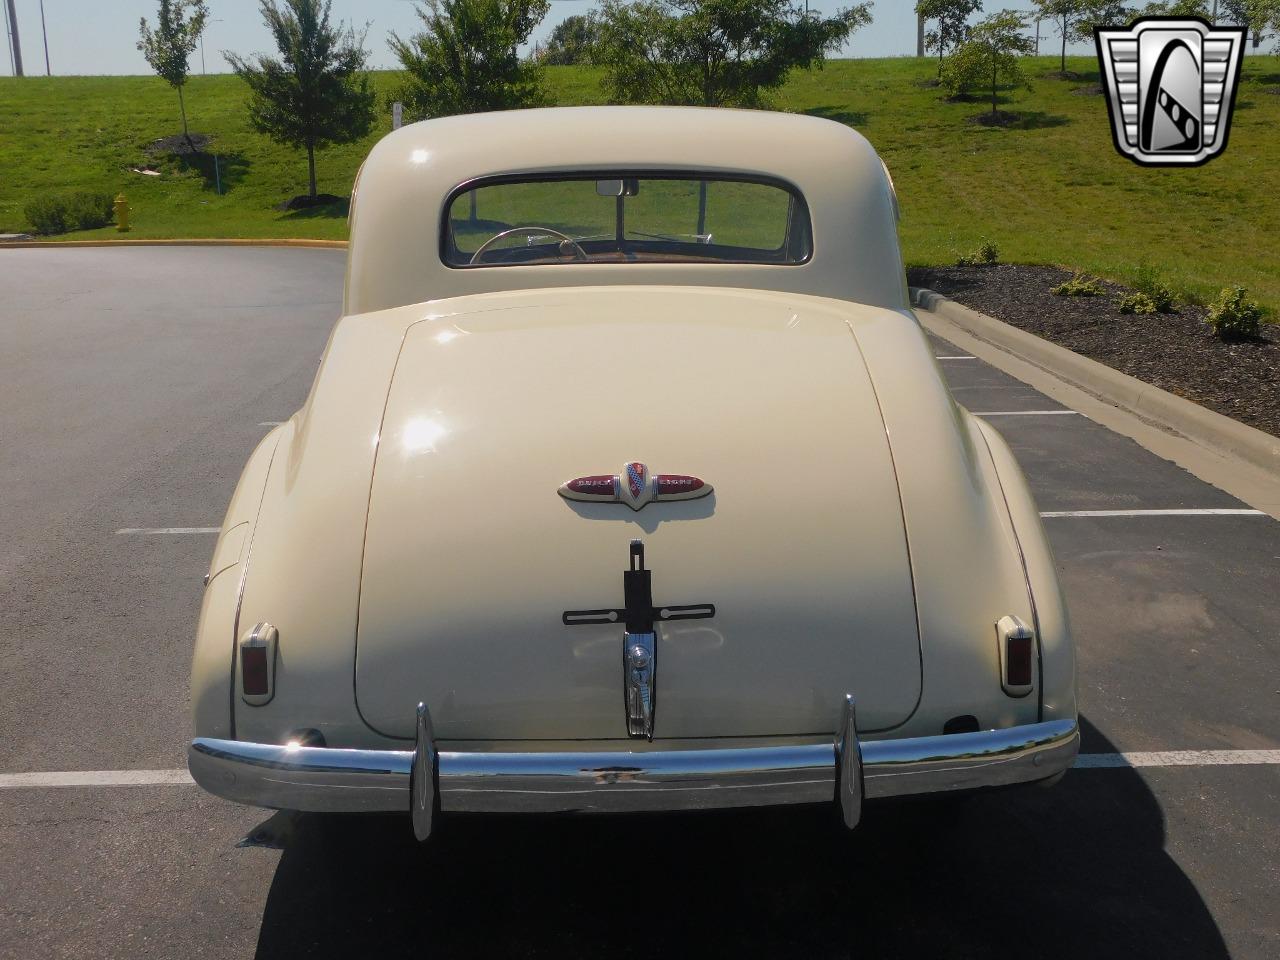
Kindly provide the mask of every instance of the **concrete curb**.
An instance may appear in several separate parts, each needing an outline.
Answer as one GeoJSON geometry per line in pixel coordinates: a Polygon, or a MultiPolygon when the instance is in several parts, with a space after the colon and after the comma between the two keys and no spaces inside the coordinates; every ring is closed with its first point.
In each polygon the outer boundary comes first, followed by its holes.
{"type": "Polygon", "coordinates": [[[1024,361],[1100,399],[1183,436],[1220,454],[1238,459],[1280,477],[1280,438],[1250,427],[1052,343],[966,307],[926,288],[912,288],[913,303],[951,321],[975,338],[1024,361]]]}
{"type": "Polygon", "coordinates": [[[347,249],[348,241],[313,239],[264,238],[258,239],[196,238],[192,239],[123,239],[101,240],[35,241],[18,241],[0,242],[0,249],[58,248],[160,246],[249,246],[347,249]]]}

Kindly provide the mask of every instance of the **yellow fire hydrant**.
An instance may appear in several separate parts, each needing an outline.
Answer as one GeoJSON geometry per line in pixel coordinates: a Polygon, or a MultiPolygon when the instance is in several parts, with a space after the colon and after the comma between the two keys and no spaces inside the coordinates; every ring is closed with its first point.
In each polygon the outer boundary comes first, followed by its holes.
{"type": "Polygon", "coordinates": [[[130,230],[129,220],[130,210],[129,204],[124,194],[120,192],[115,199],[113,205],[117,224],[116,228],[118,232],[126,232],[130,230]]]}

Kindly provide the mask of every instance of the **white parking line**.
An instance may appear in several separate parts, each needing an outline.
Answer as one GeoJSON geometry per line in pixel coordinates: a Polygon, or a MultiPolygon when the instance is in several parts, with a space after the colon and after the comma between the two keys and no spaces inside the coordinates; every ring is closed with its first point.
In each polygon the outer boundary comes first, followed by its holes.
{"type": "Polygon", "coordinates": [[[974,415],[987,417],[994,416],[1054,416],[1079,415],[1078,411],[1070,410],[1030,410],[1028,411],[973,411],[974,415]]]}
{"type": "Polygon", "coordinates": [[[1211,509],[1171,509],[1052,511],[1039,513],[1042,518],[1093,518],[1171,516],[1263,516],[1267,515],[1264,511],[1255,509],[1213,508],[1211,509]]]}
{"type": "Polygon", "coordinates": [[[47,787],[132,786],[149,785],[187,785],[195,783],[187,769],[156,769],[146,770],[83,771],[0,774],[0,788],[47,787]]]}
{"type": "Polygon", "coordinates": [[[116,531],[117,535],[153,535],[176,534],[216,534],[220,532],[220,527],[166,527],[164,528],[123,528],[116,531]]]}
{"type": "MultiPolygon", "coordinates": [[[[1189,767],[1243,765],[1280,765],[1280,750],[1189,750],[1171,751],[1080,754],[1073,765],[1078,769],[1189,767]]],[[[0,788],[34,788],[162,785],[166,786],[193,785],[194,781],[187,769],[178,769],[52,772],[0,774],[0,788]]]]}
{"type": "Polygon", "coordinates": [[[951,356],[935,356],[935,360],[973,360],[977,357],[965,355],[955,355],[951,356]]]}
{"type": "Polygon", "coordinates": [[[1084,769],[1128,767],[1133,768],[1187,766],[1249,765],[1280,765],[1280,750],[1227,750],[1191,751],[1170,751],[1082,754],[1077,757],[1074,767],[1084,769]]]}

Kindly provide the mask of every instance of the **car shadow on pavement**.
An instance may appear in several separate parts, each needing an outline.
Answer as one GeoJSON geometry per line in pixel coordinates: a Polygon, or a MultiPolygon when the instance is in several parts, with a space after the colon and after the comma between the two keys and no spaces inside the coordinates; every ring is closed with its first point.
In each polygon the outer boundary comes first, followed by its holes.
{"type": "MultiPolygon", "coordinates": [[[[713,814],[616,817],[444,817],[429,845],[414,843],[407,817],[301,817],[285,846],[266,903],[258,944],[258,958],[391,956],[646,957],[700,953],[712,956],[1050,958],[1227,957],[1216,923],[1191,882],[1163,849],[1163,815],[1153,795],[1133,769],[1072,770],[1060,784],[939,801],[871,805],[858,832],[847,836],[836,826],[834,810],[812,808],[713,814]]],[[[1086,750],[1109,753],[1113,748],[1088,727],[1086,750]]]]}

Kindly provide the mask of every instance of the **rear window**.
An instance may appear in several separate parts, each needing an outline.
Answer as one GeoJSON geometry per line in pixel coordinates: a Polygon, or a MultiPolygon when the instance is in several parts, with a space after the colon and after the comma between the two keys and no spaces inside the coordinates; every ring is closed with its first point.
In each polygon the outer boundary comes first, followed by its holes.
{"type": "Polygon", "coordinates": [[[798,264],[809,260],[812,240],[807,208],[796,190],[780,183],[745,179],[603,172],[550,179],[507,179],[468,185],[453,193],[447,206],[442,241],[442,260],[450,266],[462,268],[536,264],[654,262],[798,264]]]}

